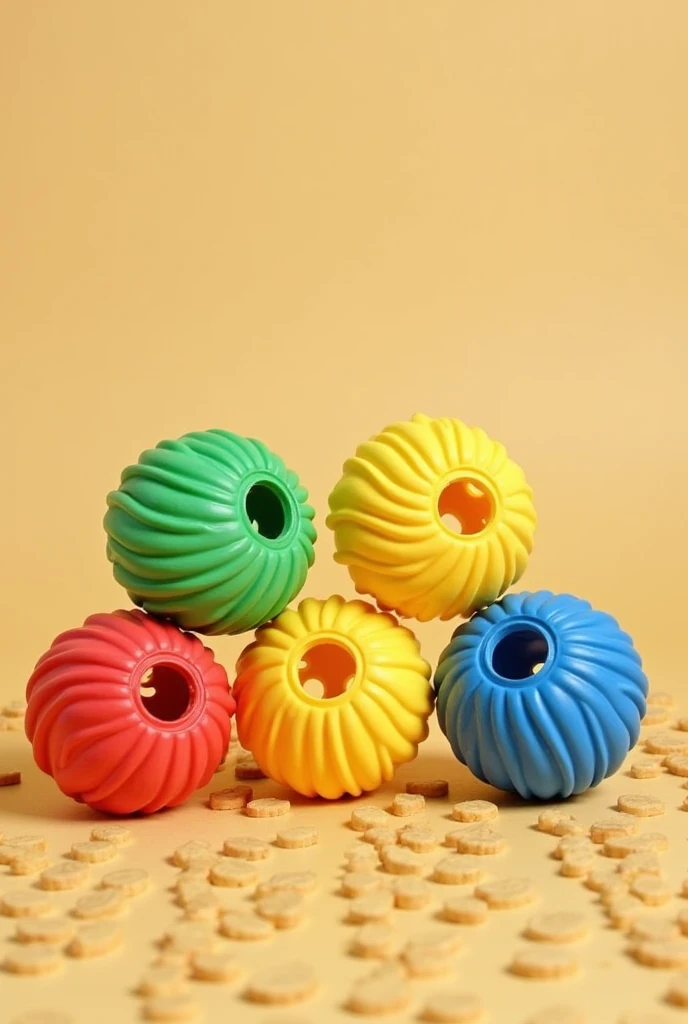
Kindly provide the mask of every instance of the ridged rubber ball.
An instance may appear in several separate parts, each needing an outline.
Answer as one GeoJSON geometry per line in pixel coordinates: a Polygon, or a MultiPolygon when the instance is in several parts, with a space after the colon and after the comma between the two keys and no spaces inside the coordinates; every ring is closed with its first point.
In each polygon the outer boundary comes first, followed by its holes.
{"type": "Polygon", "coordinates": [[[314,559],[314,511],[307,501],[308,495],[295,474],[261,442],[221,430],[189,433],[177,440],[160,442],[154,449],[143,452],[137,464],[123,470],[120,488],[108,495],[104,526],[108,535],[107,556],[113,564],[115,578],[124,587],[133,603],[186,629],[205,634],[235,634],[251,630],[280,613],[301,589],[314,559]]]}
{"type": "Polygon", "coordinates": [[[648,683],[632,640],[611,615],[593,609],[588,602],[572,596],[542,592],[508,595],[458,628],[441,656],[434,678],[439,723],[457,757],[476,776],[500,789],[517,791],[522,797],[549,800],[580,794],[616,772],[637,740],[646,706],[648,683]]]}
{"type": "Polygon", "coordinates": [[[333,596],[326,600],[306,599],[257,631],[256,640],[243,651],[238,662],[234,693],[237,703],[237,734],[242,745],[250,750],[266,775],[304,795],[335,799],[346,793],[357,796],[391,779],[397,765],[412,760],[428,732],[428,719],[433,707],[430,665],[421,657],[419,645],[412,632],[366,602],[333,596]]]}
{"type": "Polygon", "coordinates": [[[83,626],[60,634],[39,660],[28,683],[25,727],[39,769],[52,776],[63,793],[98,810],[116,814],[148,813],[182,804],[195,791],[208,783],[229,746],[230,718],[236,709],[225,670],[215,660],[212,652],[196,637],[136,610],[89,616],[83,626]]]}
{"type": "Polygon", "coordinates": [[[489,438],[482,429],[469,427],[455,419],[433,419],[417,413],[411,421],[394,424],[360,446],[353,457],[344,462],[343,475],[330,494],[327,524],[334,532],[337,561],[347,567],[358,593],[372,595],[381,608],[422,621],[466,616],[495,600],[523,575],[532,548],[536,517],[530,488],[520,467],[508,457],[503,445],[489,438]]]}

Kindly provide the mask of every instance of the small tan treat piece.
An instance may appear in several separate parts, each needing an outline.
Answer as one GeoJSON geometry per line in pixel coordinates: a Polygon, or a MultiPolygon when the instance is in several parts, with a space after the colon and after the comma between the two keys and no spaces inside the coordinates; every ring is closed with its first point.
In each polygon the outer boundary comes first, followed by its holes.
{"type": "Polygon", "coordinates": [[[645,794],[631,794],[618,797],[617,804],[619,811],[641,817],[655,816],[663,814],[665,809],[663,801],[656,797],[645,794]]]}
{"type": "Polygon", "coordinates": [[[677,925],[680,930],[681,934],[688,936],[688,910],[684,909],[679,912],[677,919],[677,925]]]}
{"type": "Polygon", "coordinates": [[[589,1024],[589,1020],[583,1012],[575,1006],[561,1004],[557,1004],[546,1007],[538,1012],[533,1016],[528,1018],[525,1024],[589,1024]]]}
{"type": "Polygon", "coordinates": [[[211,868],[209,874],[209,880],[212,885],[225,887],[240,888],[251,886],[257,883],[259,876],[257,869],[249,862],[235,858],[216,861],[211,868]]]}
{"type": "Polygon", "coordinates": [[[551,855],[556,859],[562,859],[568,854],[575,852],[583,851],[589,853],[595,853],[595,846],[588,837],[577,835],[567,836],[562,838],[551,855]]]}
{"type": "Polygon", "coordinates": [[[632,881],[630,887],[630,893],[644,903],[653,906],[661,905],[667,902],[671,899],[671,891],[662,879],[654,875],[641,875],[635,877],[632,881]]]}
{"type": "Polygon", "coordinates": [[[116,844],[105,841],[99,841],[91,840],[91,841],[72,844],[70,855],[74,860],[90,863],[101,863],[109,860],[113,858],[117,855],[117,848],[116,844]]]}
{"type": "Polygon", "coordinates": [[[356,831],[365,832],[369,829],[377,827],[389,827],[391,816],[383,810],[374,806],[363,805],[353,810],[350,819],[350,827],[356,831]]]}
{"type": "Polygon", "coordinates": [[[146,1001],[143,1008],[143,1015],[145,1020],[165,1022],[192,1021],[197,1020],[200,1014],[200,1006],[182,995],[153,997],[146,1001]]]}
{"type": "Polygon", "coordinates": [[[250,836],[238,836],[230,838],[224,840],[223,847],[223,853],[227,856],[241,859],[249,861],[254,861],[266,859],[271,853],[269,844],[262,839],[250,836]]]}
{"type": "Polygon", "coordinates": [[[41,873],[39,883],[41,888],[51,891],[73,890],[82,886],[89,880],[89,870],[87,865],[66,861],[47,868],[41,873]]]}
{"type": "Polygon", "coordinates": [[[564,821],[576,821],[575,817],[570,813],[559,808],[548,808],[539,814],[537,822],[537,827],[539,831],[549,834],[555,834],[554,829],[564,821]]]}
{"type": "Polygon", "coordinates": [[[585,878],[595,867],[598,855],[583,848],[566,853],[561,862],[560,874],[565,877],[574,878],[585,878]]]}
{"type": "Polygon", "coordinates": [[[28,890],[14,890],[0,895],[0,914],[11,917],[35,917],[50,913],[52,905],[49,899],[40,892],[28,890]]]}
{"type": "Polygon", "coordinates": [[[225,811],[243,809],[249,802],[253,800],[253,791],[251,787],[247,785],[238,785],[209,793],[209,805],[212,810],[225,811]]]}
{"type": "Polygon", "coordinates": [[[428,997],[421,1012],[421,1020],[435,1024],[476,1024],[484,1019],[484,1009],[482,1001],[476,996],[472,994],[454,990],[436,992],[428,997]]]}
{"type": "Polygon", "coordinates": [[[437,932],[428,932],[407,943],[401,954],[401,960],[411,977],[432,977],[444,974],[452,969],[451,957],[461,948],[462,943],[455,932],[437,932]]]}
{"type": "Polygon", "coordinates": [[[680,973],[674,977],[669,987],[666,998],[669,1003],[675,1006],[684,1008],[688,1007],[688,971],[680,973]]]}
{"type": "Polygon", "coordinates": [[[178,954],[187,958],[194,952],[213,952],[217,950],[219,942],[216,934],[205,924],[189,922],[173,926],[164,935],[160,943],[161,948],[168,954],[178,954]]]}
{"type": "Polygon", "coordinates": [[[176,848],[172,856],[173,863],[178,867],[183,868],[188,868],[193,858],[200,854],[205,855],[211,853],[211,844],[205,840],[191,840],[176,848]]]}
{"type": "Polygon", "coordinates": [[[380,826],[376,826],[365,831],[363,835],[364,842],[371,845],[378,851],[382,850],[385,846],[392,846],[398,844],[399,833],[392,829],[380,826]]]}
{"type": "Polygon", "coordinates": [[[221,907],[220,901],[214,891],[208,890],[193,897],[187,900],[184,906],[184,915],[185,919],[195,921],[212,921],[216,919],[220,913],[221,907]]]}
{"type": "Polygon", "coordinates": [[[346,1002],[346,1009],[352,1013],[368,1016],[377,1016],[400,1012],[408,1007],[411,999],[411,989],[405,974],[395,966],[389,965],[356,982],[346,1002]]]}
{"type": "Polygon", "coordinates": [[[676,728],[680,731],[688,731],[688,717],[683,716],[679,718],[676,724],[676,728]]]}
{"type": "Polygon", "coordinates": [[[432,876],[432,881],[442,884],[456,885],[473,884],[482,880],[485,875],[484,863],[481,858],[473,856],[460,854],[454,854],[443,858],[435,864],[432,876]]]}
{"type": "Polygon", "coordinates": [[[552,831],[553,836],[566,837],[584,836],[587,830],[578,819],[572,816],[565,818],[560,818],[555,824],[552,831]]]}
{"type": "Polygon", "coordinates": [[[218,858],[214,852],[209,851],[195,854],[189,858],[188,864],[180,870],[188,876],[207,877],[212,866],[217,862],[218,858]]]}
{"type": "Polygon", "coordinates": [[[85,920],[93,920],[110,917],[120,913],[124,905],[124,896],[119,889],[105,889],[85,894],[78,899],[72,911],[74,917],[85,920]]]}
{"type": "Polygon", "coordinates": [[[176,901],[179,906],[184,907],[193,900],[212,891],[209,886],[208,880],[204,876],[188,875],[185,872],[175,883],[174,890],[176,897],[176,901]]]}
{"type": "Polygon", "coordinates": [[[251,757],[243,757],[235,763],[235,778],[242,781],[247,781],[258,780],[266,778],[264,773],[255,760],[251,757]]]}
{"type": "Polygon", "coordinates": [[[265,896],[259,899],[256,904],[256,913],[261,917],[271,922],[278,929],[288,929],[294,927],[302,921],[305,915],[305,904],[302,896],[296,892],[284,891],[265,896]]]}
{"type": "Polygon", "coordinates": [[[187,984],[182,968],[177,965],[168,964],[151,967],[142,977],[137,987],[137,993],[144,996],[161,997],[182,995],[187,989],[187,984]]]}
{"type": "Polygon", "coordinates": [[[509,909],[521,907],[534,902],[537,897],[537,892],[531,881],[527,878],[513,877],[490,882],[484,882],[477,885],[474,894],[477,898],[483,899],[491,909],[509,909]]]}
{"type": "Polygon", "coordinates": [[[247,816],[257,818],[271,818],[285,815],[290,812],[291,808],[290,801],[276,798],[261,798],[249,801],[246,806],[244,812],[247,816]]]}
{"type": "Polygon", "coordinates": [[[47,946],[31,945],[19,945],[15,948],[7,951],[3,960],[3,969],[10,973],[22,975],[40,975],[52,973],[61,967],[61,957],[56,950],[47,946]]]}
{"type": "Polygon", "coordinates": [[[656,726],[664,724],[669,720],[669,711],[665,706],[648,704],[646,706],[646,712],[642,720],[642,726],[656,726]]]}
{"type": "MultiPolygon", "coordinates": [[[[613,888],[615,881],[621,879],[615,868],[605,867],[603,868],[596,868],[588,874],[585,880],[585,886],[595,892],[601,893],[605,891],[610,884],[613,888]]],[[[622,879],[624,891],[627,891],[628,883],[622,879]]]]}
{"type": "Polygon", "coordinates": [[[411,910],[424,909],[430,903],[431,895],[431,889],[427,881],[417,876],[400,876],[392,883],[392,891],[395,905],[398,909],[411,910]]]}
{"type": "Polygon", "coordinates": [[[481,856],[498,854],[506,849],[506,843],[502,834],[486,825],[477,825],[461,830],[457,830],[448,834],[445,841],[450,845],[455,847],[459,853],[470,854],[481,856]]]}
{"type": "Polygon", "coordinates": [[[266,968],[256,973],[251,980],[246,991],[246,996],[251,1002],[275,1005],[293,1004],[304,1001],[314,994],[318,986],[318,978],[312,967],[308,963],[294,962],[266,968]]]}
{"type": "Polygon", "coordinates": [[[47,868],[49,861],[47,854],[38,853],[34,854],[20,854],[12,858],[9,863],[11,874],[24,876],[37,874],[47,868]]]}
{"type": "Polygon", "coordinates": [[[642,941],[661,942],[672,941],[678,938],[680,933],[676,923],[666,918],[659,918],[651,916],[647,916],[633,923],[630,930],[630,940],[635,941],[642,941]]]}
{"type": "Polygon", "coordinates": [[[598,820],[590,827],[590,838],[594,844],[604,844],[608,838],[620,836],[635,836],[639,831],[639,823],[635,816],[623,813],[617,813],[607,818],[598,820]]]}
{"type": "Polygon", "coordinates": [[[492,821],[498,817],[498,807],[494,803],[484,800],[469,800],[454,804],[452,811],[452,818],[458,822],[481,823],[492,821]]]}
{"type": "Polygon", "coordinates": [[[512,973],[521,977],[532,979],[553,979],[567,977],[577,973],[580,966],[578,958],[572,950],[543,946],[541,947],[531,947],[517,953],[512,960],[511,967],[512,973]]]}
{"type": "Polygon", "coordinates": [[[630,927],[644,911],[644,905],[635,897],[623,895],[609,899],[606,905],[606,913],[615,928],[624,930],[630,927]]]}
{"type": "Polygon", "coordinates": [[[399,845],[406,847],[417,853],[428,853],[435,849],[439,844],[439,840],[436,834],[430,829],[419,826],[409,826],[399,831],[398,836],[398,841],[399,845]]]}
{"type": "Polygon", "coordinates": [[[675,733],[667,732],[662,732],[649,735],[645,742],[645,748],[649,753],[662,754],[667,755],[677,753],[688,754],[688,736],[683,735],[679,732],[675,733]]]}
{"type": "Polygon", "coordinates": [[[611,878],[599,891],[600,901],[605,907],[611,902],[629,895],[629,881],[618,874],[614,874],[611,878]]]}
{"type": "Polygon", "coordinates": [[[25,701],[21,700],[11,700],[3,706],[1,714],[6,718],[23,718],[25,715],[27,706],[25,701]]]}
{"type": "Polygon", "coordinates": [[[661,773],[661,765],[657,760],[650,758],[643,758],[633,762],[630,767],[630,776],[636,779],[650,779],[658,777],[661,773]]]}
{"type": "Polygon", "coordinates": [[[232,980],[240,974],[242,969],[240,963],[232,953],[216,953],[198,952],[192,954],[190,959],[191,977],[197,980],[215,982],[227,982],[232,980]]]}
{"type": "Polygon", "coordinates": [[[301,826],[282,830],[278,830],[276,834],[276,846],[286,849],[299,849],[313,846],[318,844],[319,840],[319,834],[316,828],[308,826],[301,826]]]}
{"type": "Polygon", "coordinates": [[[350,871],[370,870],[374,869],[378,862],[377,852],[369,845],[358,842],[354,846],[347,850],[344,855],[347,870],[350,871]]]}
{"type": "Polygon", "coordinates": [[[91,828],[90,837],[92,841],[112,843],[116,845],[125,845],[131,842],[132,838],[132,834],[130,830],[122,826],[114,824],[100,824],[91,828]]]}
{"type": "Polygon", "coordinates": [[[645,874],[650,875],[661,875],[661,869],[658,855],[654,852],[642,852],[638,853],[634,853],[622,859],[617,869],[618,873],[625,879],[629,880],[633,878],[637,875],[645,874]]]}
{"type": "Polygon", "coordinates": [[[272,921],[247,911],[237,910],[227,910],[221,915],[219,929],[220,933],[227,938],[242,941],[258,941],[270,938],[274,932],[272,921]]]}
{"type": "Polygon", "coordinates": [[[525,930],[525,937],[540,942],[563,944],[575,942],[583,938],[588,934],[589,926],[584,916],[579,913],[560,911],[543,913],[535,916],[528,923],[525,930]]]}
{"type": "Polygon", "coordinates": [[[352,954],[363,958],[378,959],[387,959],[395,955],[397,944],[396,932],[389,924],[378,922],[371,922],[361,926],[354,938],[351,947],[352,954]]]}
{"type": "Polygon", "coordinates": [[[416,780],[408,782],[405,788],[407,793],[412,794],[421,795],[427,799],[435,799],[447,797],[449,790],[449,785],[447,780],[416,780]]]}
{"type": "Polygon", "coordinates": [[[122,930],[113,922],[101,921],[85,925],[72,940],[67,948],[67,953],[71,956],[77,958],[93,958],[105,955],[117,949],[123,944],[124,938],[122,930]]]}
{"type": "Polygon", "coordinates": [[[422,812],[425,808],[425,799],[423,795],[419,794],[397,793],[394,798],[390,809],[391,813],[396,816],[408,816],[422,812]]]}
{"type": "Polygon", "coordinates": [[[388,873],[401,875],[408,874],[421,876],[425,874],[427,868],[426,863],[421,856],[406,848],[399,846],[386,846],[380,852],[383,867],[388,873]]]}
{"type": "Polygon", "coordinates": [[[621,859],[636,853],[658,852],[665,852],[668,848],[668,838],[663,833],[647,833],[639,836],[619,836],[606,839],[604,845],[604,855],[612,858],[621,859]]]}
{"type": "Polygon", "coordinates": [[[676,706],[676,700],[668,691],[657,691],[651,690],[648,695],[647,700],[648,704],[665,707],[672,709],[676,706]]]}
{"type": "Polygon", "coordinates": [[[257,898],[279,891],[294,891],[303,895],[314,892],[318,883],[318,877],[312,870],[302,872],[282,872],[275,874],[266,882],[260,884],[255,892],[257,898]]]}
{"type": "Polygon", "coordinates": [[[405,947],[405,951],[419,951],[441,957],[453,956],[463,948],[463,940],[454,929],[444,928],[438,928],[424,932],[410,940],[405,947]]]}
{"type": "Polygon", "coordinates": [[[0,787],[6,787],[18,785],[22,782],[21,772],[18,770],[0,770],[0,787]]]}
{"type": "Polygon", "coordinates": [[[15,934],[18,942],[28,944],[39,943],[47,945],[62,945],[70,941],[75,932],[75,926],[65,917],[29,918],[20,919],[15,934]]]}
{"type": "Polygon", "coordinates": [[[683,939],[664,941],[649,941],[641,942],[633,946],[632,951],[638,962],[646,966],[658,968],[688,968],[688,943],[683,939]]]}
{"type": "Polygon", "coordinates": [[[381,889],[385,884],[385,878],[372,870],[367,872],[348,872],[343,875],[341,885],[341,894],[350,898],[356,898],[381,889]]]}
{"type": "Polygon", "coordinates": [[[20,855],[34,855],[45,853],[47,849],[47,843],[43,836],[17,836],[19,837],[5,838],[0,846],[0,865],[8,865],[16,857],[20,855]]]}
{"type": "Polygon", "coordinates": [[[453,923],[472,925],[477,925],[486,921],[489,913],[488,907],[485,901],[470,896],[452,897],[444,902],[442,915],[444,919],[453,923]]]}
{"type": "Polygon", "coordinates": [[[102,888],[119,890],[125,896],[131,897],[141,894],[148,888],[150,881],[149,873],[142,869],[124,869],[104,875],[101,881],[102,888]]]}
{"type": "Polygon", "coordinates": [[[351,901],[347,919],[351,923],[361,923],[387,921],[394,906],[394,896],[390,890],[381,890],[357,898],[351,901]]]}

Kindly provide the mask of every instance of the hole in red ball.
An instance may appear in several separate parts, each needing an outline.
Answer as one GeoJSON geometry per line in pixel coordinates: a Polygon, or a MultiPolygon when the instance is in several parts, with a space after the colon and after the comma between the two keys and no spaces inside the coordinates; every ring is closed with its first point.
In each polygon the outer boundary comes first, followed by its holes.
{"type": "Polygon", "coordinates": [[[140,699],[148,714],[160,721],[167,722],[177,721],[185,715],[191,703],[192,695],[188,678],[178,667],[162,664],[158,664],[150,668],[142,677],[139,686],[140,699]]]}

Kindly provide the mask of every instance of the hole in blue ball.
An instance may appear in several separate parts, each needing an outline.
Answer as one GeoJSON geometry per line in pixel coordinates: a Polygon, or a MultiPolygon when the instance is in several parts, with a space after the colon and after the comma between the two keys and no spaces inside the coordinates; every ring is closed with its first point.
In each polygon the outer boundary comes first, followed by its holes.
{"type": "Polygon", "coordinates": [[[535,675],[544,666],[549,654],[549,644],[544,634],[534,628],[523,627],[508,633],[498,640],[492,654],[492,667],[494,672],[502,678],[513,680],[523,680],[535,675]]]}

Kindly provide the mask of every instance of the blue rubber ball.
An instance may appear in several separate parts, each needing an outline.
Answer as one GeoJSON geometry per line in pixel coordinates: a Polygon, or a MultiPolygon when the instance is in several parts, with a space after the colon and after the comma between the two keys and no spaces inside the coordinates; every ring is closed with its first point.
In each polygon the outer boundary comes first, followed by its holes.
{"type": "Polygon", "coordinates": [[[638,739],[649,685],[632,640],[609,614],[594,610],[588,602],[571,596],[544,591],[508,595],[459,626],[440,658],[434,681],[439,723],[456,756],[477,777],[499,789],[518,792],[523,798],[549,800],[580,794],[616,772],[638,739]]]}

